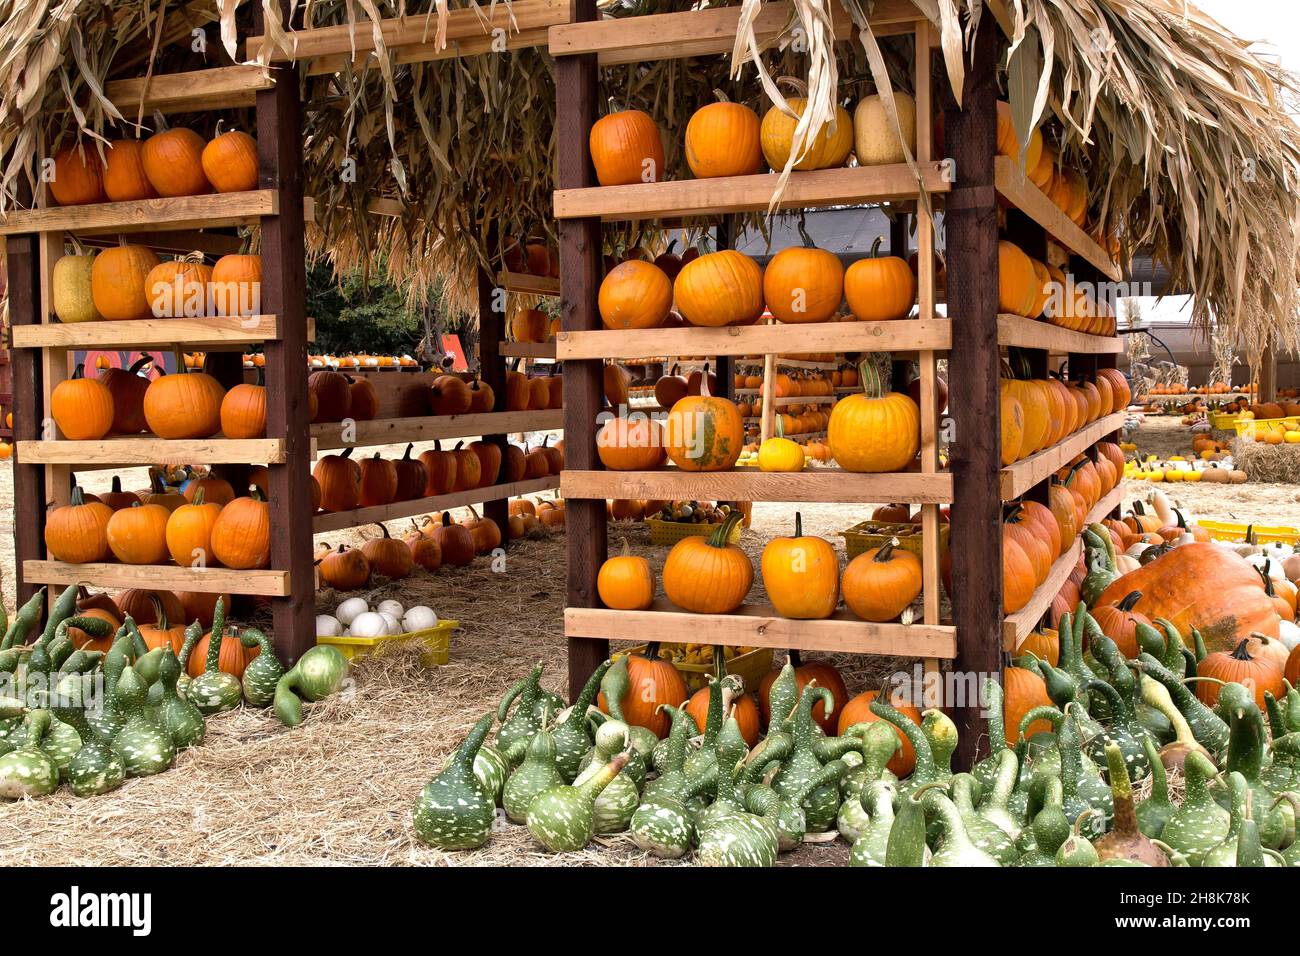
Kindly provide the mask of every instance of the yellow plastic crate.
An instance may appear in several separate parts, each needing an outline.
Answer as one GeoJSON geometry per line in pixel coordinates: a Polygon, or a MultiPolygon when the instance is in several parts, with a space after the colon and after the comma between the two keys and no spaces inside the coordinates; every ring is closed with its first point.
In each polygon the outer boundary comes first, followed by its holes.
{"type": "MultiPolygon", "coordinates": [[[[725,662],[727,674],[743,678],[746,692],[756,692],[760,682],[773,667],[774,650],[770,648],[758,648],[752,651],[735,657],[725,662]]],[[[714,673],[713,661],[703,664],[673,663],[691,692],[707,687],[708,676],[714,673]]],[[[642,644],[611,654],[614,660],[622,656],[644,653],[646,645],[642,644]]]]}
{"type": "Polygon", "coordinates": [[[1227,431],[1232,431],[1235,425],[1240,419],[1240,413],[1213,412],[1209,417],[1212,428],[1216,430],[1227,431]]]}
{"type": "MultiPolygon", "coordinates": [[[[913,553],[919,558],[923,558],[922,527],[920,523],[892,523],[867,520],[839,533],[845,540],[846,551],[850,560],[867,551],[881,547],[893,538],[899,539],[898,548],[913,553]]],[[[941,521],[939,526],[940,556],[948,550],[950,526],[941,521]]]]}
{"type": "MultiPolygon", "coordinates": [[[[669,521],[651,517],[644,519],[650,533],[651,544],[659,546],[670,546],[689,536],[711,536],[721,525],[717,523],[693,523],[669,521]]],[[[727,540],[731,543],[735,543],[740,539],[741,527],[738,523],[733,529],[727,540]]]]}
{"type": "Polygon", "coordinates": [[[376,637],[362,637],[346,636],[334,637],[318,636],[317,645],[333,645],[350,661],[376,652],[382,648],[406,641],[421,641],[426,647],[420,658],[426,666],[438,666],[448,664],[451,633],[460,627],[458,620],[441,620],[434,627],[402,634],[376,637]]]}
{"type": "Polygon", "coordinates": [[[1254,440],[1267,431],[1279,431],[1283,432],[1300,429],[1300,416],[1285,417],[1287,418],[1257,420],[1253,419],[1236,419],[1233,424],[1238,437],[1248,440],[1254,440]]]}
{"type": "Polygon", "coordinates": [[[1197,523],[1209,533],[1212,539],[1223,541],[1245,541],[1249,539],[1258,544],[1280,543],[1293,545],[1300,544],[1300,529],[1283,526],[1269,526],[1198,519],[1197,523]]]}

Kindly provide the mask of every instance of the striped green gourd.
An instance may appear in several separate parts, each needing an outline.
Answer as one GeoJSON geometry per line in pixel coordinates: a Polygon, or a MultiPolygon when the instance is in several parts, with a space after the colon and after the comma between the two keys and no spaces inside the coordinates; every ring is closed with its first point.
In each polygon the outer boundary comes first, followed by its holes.
{"type": "Polygon", "coordinates": [[[937,848],[927,864],[932,867],[996,867],[1000,865],[996,858],[977,845],[968,832],[960,812],[952,800],[939,789],[946,784],[929,784],[922,793],[925,816],[934,820],[938,835],[937,848]]]}
{"type": "Polygon", "coordinates": [[[54,716],[46,709],[37,709],[28,715],[26,740],[22,745],[0,757],[0,798],[13,800],[47,795],[57,789],[59,782],[59,773],[55,764],[41,749],[41,742],[54,716]]]}
{"type": "Polygon", "coordinates": [[[583,757],[592,749],[593,737],[588,718],[588,710],[593,705],[602,678],[612,663],[607,660],[598,666],[589,677],[575,702],[563,719],[559,721],[551,732],[554,739],[557,767],[567,783],[573,781],[583,766],[583,757]]]}
{"type": "Polygon", "coordinates": [[[573,781],[575,786],[583,784],[597,773],[619,753],[626,753],[629,759],[621,771],[597,797],[594,804],[594,832],[599,835],[626,831],[640,802],[640,793],[637,780],[628,772],[634,761],[640,761],[640,755],[631,747],[627,725],[621,721],[608,720],[596,730],[594,750],[586,766],[573,781]]]}
{"type": "Polygon", "coordinates": [[[241,682],[245,701],[251,706],[259,708],[270,706],[274,699],[276,687],[284,671],[266,634],[258,629],[246,628],[239,632],[239,640],[245,648],[259,647],[260,651],[245,669],[241,682]]]}
{"type": "Polygon", "coordinates": [[[238,706],[242,698],[242,687],[238,678],[219,669],[219,661],[221,646],[225,638],[225,618],[224,597],[218,596],[215,605],[212,626],[209,633],[209,645],[203,673],[191,681],[186,690],[186,697],[205,716],[230,710],[238,706]]]}
{"type": "Polygon", "coordinates": [[[162,772],[170,767],[175,758],[176,750],[171,735],[147,707],[147,688],[131,666],[126,666],[115,686],[116,707],[127,717],[125,723],[112,739],[112,748],[122,758],[128,777],[142,777],[162,772]]]}
{"type": "Polygon", "coordinates": [[[489,838],[495,814],[495,805],[490,795],[478,780],[473,771],[474,758],[486,739],[494,721],[494,714],[487,714],[479,720],[443,770],[425,785],[416,803],[413,817],[414,829],[418,838],[427,844],[443,850],[464,850],[482,846],[489,838]]]}
{"type": "Polygon", "coordinates": [[[64,677],[56,687],[56,705],[54,712],[61,720],[75,729],[83,742],[71,761],[66,774],[66,779],[73,794],[79,797],[93,796],[112,791],[122,784],[126,775],[125,762],[112,748],[110,742],[99,735],[85,716],[91,702],[96,678],[88,674],[71,674],[64,677]]]}
{"type": "Polygon", "coordinates": [[[598,796],[619,774],[627,759],[624,754],[618,754],[610,762],[580,785],[562,785],[549,788],[535,797],[528,810],[526,823],[530,834],[544,847],[553,852],[572,852],[585,848],[594,834],[594,803],[598,796]]]}
{"type": "Polygon", "coordinates": [[[526,756],[523,761],[509,776],[502,791],[502,806],[510,820],[516,823],[525,823],[532,801],[542,792],[567,782],[557,764],[555,738],[547,729],[539,729],[528,741],[526,756]]]}
{"type": "Polygon", "coordinates": [[[502,752],[492,744],[484,743],[475,756],[473,770],[476,777],[495,803],[499,804],[502,798],[505,783],[509,776],[511,769],[510,763],[502,752]]]}
{"type": "Polygon", "coordinates": [[[348,661],[337,648],[330,645],[317,645],[307,650],[291,669],[285,672],[277,682],[273,702],[273,709],[278,719],[287,727],[297,727],[303,720],[302,701],[317,702],[334,693],[341,685],[348,672],[348,661]]]}
{"type": "Polygon", "coordinates": [[[976,807],[979,785],[971,774],[960,773],[953,776],[950,782],[952,804],[956,807],[967,835],[976,847],[993,857],[1000,865],[1012,865],[1018,858],[1020,854],[1012,837],[1004,830],[980,814],[976,807]]]}
{"type": "Polygon", "coordinates": [[[884,867],[890,831],[894,821],[894,801],[898,790],[890,781],[876,780],[867,783],[863,788],[859,800],[868,815],[868,823],[850,849],[848,864],[852,867],[884,867]]]}
{"type": "Polygon", "coordinates": [[[206,732],[205,717],[195,704],[187,698],[179,697],[176,687],[181,671],[179,661],[169,643],[160,648],[163,654],[158,670],[158,683],[161,687],[161,700],[157,708],[159,719],[171,737],[177,749],[184,749],[202,742],[206,732]]]}

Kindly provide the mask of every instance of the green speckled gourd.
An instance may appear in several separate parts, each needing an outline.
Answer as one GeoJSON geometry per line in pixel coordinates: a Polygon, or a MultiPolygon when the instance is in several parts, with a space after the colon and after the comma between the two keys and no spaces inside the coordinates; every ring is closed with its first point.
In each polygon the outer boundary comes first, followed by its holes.
{"type": "Polygon", "coordinates": [[[991,856],[1002,865],[1012,865],[1020,855],[1013,838],[1004,830],[981,815],[976,808],[977,794],[980,788],[978,783],[972,775],[959,772],[950,779],[951,801],[957,809],[966,832],[971,842],[978,848],[991,856]]]}
{"type": "MultiPolygon", "coordinates": [[[[41,749],[51,758],[59,772],[60,779],[66,781],[71,763],[83,744],[83,739],[74,727],[54,716],[41,742],[41,749]]],[[[44,703],[53,704],[52,695],[44,694],[44,703]]]]}
{"type": "Polygon", "coordinates": [[[1144,673],[1155,680],[1165,688],[1176,707],[1186,720],[1197,742],[1213,755],[1218,756],[1226,749],[1229,737],[1228,724],[1197,698],[1187,686],[1150,654],[1143,653],[1137,657],[1144,673]]]}
{"type": "MultiPolygon", "coordinates": [[[[773,788],[783,797],[790,798],[802,791],[820,772],[823,764],[814,745],[812,711],[816,703],[820,701],[828,713],[833,707],[833,696],[829,690],[811,684],[805,687],[796,708],[792,727],[793,749],[772,781],[773,788]]],[[[840,803],[839,787],[823,786],[809,793],[802,802],[807,818],[808,832],[823,832],[834,826],[840,803]]]]}
{"type": "MultiPolygon", "coordinates": [[[[1085,687],[1086,683],[1098,675],[1089,668],[1083,651],[1084,635],[1089,623],[1095,624],[1087,610],[1087,605],[1081,601],[1073,613],[1068,612],[1062,615],[1058,623],[1059,646],[1058,669],[1071,680],[1076,700],[1086,708],[1088,697],[1085,687]]],[[[1065,703],[1053,697],[1053,701],[1064,709],[1065,703]]]]}
{"type": "Polygon", "coordinates": [[[126,715],[126,722],[113,738],[112,745],[115,752],[122,758],[128,777],[144,777],[165,771],[170,767],[176,757],[176,748],[169,731],[152,715],[147,706],[147,688],[131,666],[126,666],[114,690],[118,708],[126,715]]]}
{"type": "Polygon", "coordinates": [[[958,730],[952,720],[940,709],[927,709],[922,717],[921,729],[930,744],[931,755],[937,771],[943,779],[952,777],[951,761],[958,742],[958,730]]]}
{"type": "MultiPolygon", "coordinates": [[[[1167,689],[1160,683],[1144,673],[1139,678],[1141,696],[1146,705],[1162,714],[1170,726],[1172,738],[1162,741],[1156,757],[1166,770],[1181,769],[1188,753],[1197,749],[1207,756],[1212,756],[1197,740],[1187,720],[1174,703],[1167,689]]],[[[1152,757],[1148,751],[1148,761],[1152,757]]]]}
{"type": "Polygon", "coordinates": [[[730,681],[714,678],[709,681],[709,694],[705,725],[702,729],[702,738],[697,748],[688,752],[684,767],[688,779],[697,780],[718,765],[717,741],[723,726],[725,713],[730,709],[730,702],[735,695],[734,686],[730,681]]]}
{"type": "Polygon", "coordinates": [[[203,633],[202,623],[196,619],[186,629],[183,643],[178,657],[181,668],[181,673],[177,685],[177,691],[180,696],[186,697],[192,678],[187,674],[188,662],[197,644],[202,639],[203,633]]]}
{"type": "Polygon", "coordinates": [[[474,758],[473,770],[476,777],[491,797],[495,805],[499,804],[502,798],[505,783],[509,776],[511,769],[510,763],[504,754],[492,744],[484,743],[480,748],[474,758]]]}
{"type": "Polygon", "coordinates": [[[863,835],[870,823],[870,818],[868,810],[860,800],[860,790],[858,795],[843,795],[837,815],[835,827],[836,832],[851,846],[863,835]]]}
{"type": "MultiPolygon", "coordinates": [[[[1282,861],[1287,867],[1300,867],[1300,835],[1297,835],[1282,851],[1281,855],[1282,861]]],[[[1300,819],[1300,794],[1288,792],[1279,795],[1275,800],[1270,809],[1278,808],[1284,805],[1291,808],[1293,819],[1300,819]]]]}
{"type": "Polygon", "coordinates": [[[104,656],[104,651],[79,649],[74,651],[64,663],[59,667],[59,675],[86,673],[90,673],[98,669],[104,656]]]}
{"type": "MultiPolygon", "coordinates": [[[[614,718],[607,718],[597,727],[594,737],[596,743],[583,758],[584,772],[593,764],[603,765],[617,752],[626,751],[629,758],[619,777],[630,779],[636,786],[639,794],[645,784],[648,771],[645,759],[632,742],[633,735],[632,728],[622,721],[614,718]],[[607,752],[602,756],[597,754],[597,747],[601,739],[601,730],[604,730],[607,744],[607,752]],[[619,741],[616,746],[613,741],[619,741]]],[[[598,798],[598,816],[600,802],[598,798]]]]}
{"type": "MultiPolygon", "coordinates": [[[[1019,781],[1019,761],[1014,751],[1004,748],[999,755],[998,771],[986,790],[984,798],[978,807],[978,816],[1003,832],[1013,844],[1019,838],[1022,828],[1020,822],[1010,808],[1010,801],[1019,781]]],[[[996,852],[1000,862],[1007,863],[996,852]]]]}
{"type": "Polygon", "coordinates": [[[606,709],[612,718],[629,725],[630,743],[639,754],[646,765],[652,766],[651,760],[653,751],[660,741],[654,732],[644,727],[628,724],[622,708],[621,704],[630,690],[630,681],[627,656],[623,654],[606,671],[600,682],[600,692],[604,699],[606,709]]]}
{"type": "Polygon", "coordinates": [[[915,753],[915,768],[906,780],[900,782],[900,792],[906,797],[929,783],[942,782],[948,778],[936,767],[929,740],[916,723],[890,705],[878,698],[869,703],[870,709],[878,717],[892,724],[901,731],[911,744],[915,753]]]}
{"type": "Polygon", "coordinates": [[[799,802],[783,798],[767,784],[746,782],[747,772],[742,771],[739,789],[742,804],[747,811],[765,817],[773,822],[776,827],[779,853],[789,852],[802,844],[806,829],[806,816],[799,802]]]}
{"type": "Polygon", "coordinates": [[[975,764],[971,772],[981,786],[989,787],[997,773],[1001,754],[1007,748],[1006,743],[1004,717],[1004,699],[1001,684],[991,677],[985,679],[983,686],[983,704],[988,717],[988,737],[989,753],[975,764]]]}
{"type": "Polygon", "coordinates": [[[1193,858],[1189,856],[1188,860],[1192,865],[1204,867],[1237,867],[1238,842],[1243,821],[1248,815],[1247,804],[1250,797],[1250,790],[1245,779],[1240,773],[1233,772],[1227,775],[1228,789],[1231,796],[1232,810],[1227,828],[1219,841],[1193,858]]]}
{"type": "MultiPolygon", "coordinates": [[[[1261,786],[1272,794],[1276,795],[1288,792],[1300,792],[1300,731],[1274,737],[1271,746],[1272,760],[1268,766],[1262,770],[1259,778],[1261,786]]],[[[1294,822],[1288,805],[1284,808],[1289,818],[1294,822]]]]}
{"type": "Polygon", "coordinates": [[[626,753],[628,760],[621,771],[597,796],[593,809],[593,824],[596,835],[622,832],[627,829],[640,802],[640,794],[637,782],[628,772],[633,763],[641,759],[639,754],[630,746],[628,726],[621,721],[609,720],[596,730],[594,751],[586,766],[573,781],[575,786],[582,785],[620,753],[626,753]]]}
{"type": "Polygon", "coordinates": [[[1114,817],[1113,790],[1103,782],[1082,751],[1076,715],[1077,704],[1070,704],[1062,721],[1058,737],[1058,750],[1064,794],[1063,805],[1068,819],[1072,822],[1089,806],[1096,808],[1102,815],[1097,819],[1107,826],[1114,817]]]}
{"type": "Polygon", "coordinates": [[[716,744],[717,796],[714,803],[697,818],[698,861],[701,865],[727,867],[769,867],[775,864],[779,852],[780,834],[775,818],[776,808],[768,808],[772,816],[755,814],[745,810],[736,789],[737,772],[748,749],[734,718],[728,718],[718,736],[716,744]]]}
{"type": "Polygon", "coordinates": [[[1090,808],[1076,820],[1070,834],[1057,850],[1055,856],[1055,865],[1064,868],[1095,867],[1099,865],[1100,861],[1096,848],[1082,833],[1083,828],[1091,818],[1098,814],[1097,810],[1090,808]]]}
{"type": "Polygon", "coordinates": [[[528,741],[526,756],[523,761],[509,776],[502,791],[502,807],[513,822],[524,823],[533,799],[543,791],[567,783],[556,762],[556,749],[553,735],[547,729],[539,729],[528,741]]]}
{"type": "Polygon", "coordinates": [[[478,780],[473,771],[474,759],[493,725],[494,714],[487,714],[480,719],[444,769],[425,785],[416,803],[413,819],[415,833],[420,840],[441,850],[461,850],[479,847],[489,839],[495,814],[495,805],[490,795],[478,780]]]}
{"type": "Polygon", "coordinates": [[[886,846],[884,867],[924,867],[931,856],[927,840],[926,810],[923,801],[929,789],[927,785],[905,794],[900,793],[886,846]]]}
{"type": "Polygon", "coordinates": [[[247,648],[260,647],[259,654],[246,666],[241,682],[244,698],[250,706],[261,708],[270,706],[274,699],[276,687],[284,672],[267,635],[259,629],[245,628],[238,635],[241,645],[247,648]]]}
{"type": "Polygon", "coordinates": [[[543,670],[543,664],[539,662],[532,669],[528,677],[517,682],[509,688],[499,703],[496,714],[500,723],[495,740],[496,747],[507,753],[517,741],[529,739],[541,728],[547,709],[543,701],[540,680],[543,670]],[[511,704],[515,707],[511,713],[511,704]]]}
{"type": "Polygon", "coordinates": [[[302,701],[317,702],[324,699],[339,689],[348,673],[348,660],[332,645],[317,645],[307,650],[290,670],[285,672],[277,683],[272,706],[276,717],[287,727],[297,727],[303,720],[302,701]]]}
{"type": "Polygon", "coordinates": [[[117,632],[109,652],[105,655],[102,666],[103,688],[100,708],[97,713],[91,714],[87,717],[101,739],[111,740],[126,722],[126,716],[118,706],[116,686],[131,657],[131,637],[124,625],[117,632]]]}
{"type": "Polygon", "coordinates": [[[1182,804],[1169,819],[1159,836],[1162,841],[1185,856],[1192,866],[1199,866],[1206,853],[1221,842],[1227,836],[1231,822],[1230,813],[1219,806],[1210,794],[1208,784],[1218,773],[1217,769],[1203,754],[1193,753],[1188,756],[1184,766],[1185,792],[1182,804]]]}
{"type": "Polygon", "coordinates": [[[1045,780],[1044,797],[1027,830],[1030,841],[1016,864],[1021,867],[1055,867],[1055,854],[1071,833],[1071,825],[1063,809],[1063,788],[1059,778],[1052,777],[1045,780]]]}
{"type": "Polygon", "coordinates": [[[219,669],[220,648],[225,638],[225,617],[224,598],[220,596],[216,600],[204,672],[192,680],[186,691],[187,699],[197,707],[202,714],[209,715],[230,710],[238,706],[242,698],[242,689],[239,679],[219,669]]]}
{"type": "Polygon", "coordinates": [[[535,797],[528,811],[526,823],[530,834],[545,848],[553,852],[572,852],[585,848],[594,834],[594,803],[598,796],[619,774],[627,759],[624,754],[618,754],[611,761],[580,785],[559,785],[546,789],[535,797]]]}
{"type": "Polygon", "coordinates": [[[848,865],[852,867],[884,867],[890,833],[894,820],[894,800],[897,795],[897,788],[892,782],[884,780],[868,781],[861,791],[860,801],[867,813],[869,822],[850,849],[848,865]]]}
{"type": "Polygon", "coordinates": [[[593,738],[588,717],[588,710],[593,704],[602,678],[612,664],[607,659],[589,677],[573,706],[552,731],[556,754],[556,765],[567,783],[573,781],[583,767],[583,758],[592,748],[593,738]]]}
{"type": "Polygon", "coordinates": [[[934,867],[996,867],[1000,865],[995,857],[981,848],[971,839],[957,806],[939,788],[947,784],[930,784],[920,792],[927,821],[933,821],[939,835],[937,846],[927,865],[934,867]]]}
{"type": "MultiPolygon", "coordinates": [[[[876,721],[854,725],[847,730],[847,735],[856,736],[861,742],[860,754],[861,760],[848,771],[841,786],[842,797],[846,800],[860,796],[864,787],[871,782],[879,780],[897,781],[895,776],[886,766],[901,747],[901,741],[891,725],[884,721],[876,721]]],[[[852,753],[843,758],[847,762],[852,753]]]]}
{"type": "MultiPolygon", "coordinates": [[[[1269,809],[1274,797],[1261,782],[1267,750],[1267,734],[1262,713],[1255,702],[1254,692],[1241,684],[1226,683],[1219,692],[1218,711],[1228,719],[1230,731],[1224,767],[1225,772],[1241,772],[1252,792],[1252,805],[1257,809],[1254,816],[1264,847],[1276,849],[1280,847],[1287,831],[1289,814],[1281,809],[1269,809]]],[[[1231,799],[1225,793],[1220,798],[1226,805],[1231,799]]]]}
{"type": "Polygon", "coordinates": [[[1089,607],[1095,606],[1101,595],[1119,576],[1115,568],[1113,542],[1109,536],[1109,532],[1098,533],[1093,527],[1083,530],[1082,536],[1084,540],[1086,573],[1080,588],[1080,595],[1089,607]]]}
{"type": "Polygon", "coordinates": [[[0,798],[13,800],[43,796],[54,792],[59,783],[59,773],[55,764],[41,748],[41,742],[54,717],[48,710],[39,709],[28,713],[26,739],[22,745],[0,757],[0,798]]]}
{"type": "Polygon", "coordinates": [[[1167,772],[1156,750],[1154,742],[1149,739],[1144,743],[1148,751],[1148,759],[1151,766],[1152,787],[1148,796],[1137,806],[1136,811],[1139,828],[1144,835],[1153,840],[1161,838],[1165,826],[1176,810],[1169,797],[1167,779],[1167,772]]]}
{"type": "Polygon", "coordinates": [[[160,648],[163,655],[158,670],[158,685],[162,688],[161,701],[158,705],[158,717],[179,751],[200,743],[205,739],[206,728],[204,716],[191,700],[180,697],[175,688],[181,672],[178,658],[169,644],[160,648]]]}
{"type": "Polygon", "coordinates": [[[113,749],[110,742],[100,737],[86,717],[86,712],[93,699],[96,680],[92,674],[71,674],[64,677],[56,687],[56,704],[54,711],[58,718],[75,729],[83,742],[67,768],[66,779],[73,794],[79,797],[97,795],[111,791],[122,785],[126,775],[125,763],[113,749]]]}
{"type": "Polygon", "coordinates": [[[18,609],[5,630],[3,638],[0,642],[0,651],[6,651],[26,644],[28,636],[34,631],[44,610],[46,602],[46,586],[39,589],[18,609]]]}
{"type": "MultiPolygon", "coordinates": [[[[1108,682],[1099,679],[1090,682],[1087,686],[1090,693],[1097,699],[1105,700],[1111,712],[1111,716],[1106,728],[1105,740],[1115,743],[1120,749],[1133,780],[1142,780],[1151,771],[1142,742],[1148,735],[1137,719],[1131,698],[1119,692],[1108,682]]],[[[1089,755],[1094,754],[1099,739],[1095,738],[1089,744],[1089,755]]]]}
{"type": "Polygon", "coordinates": [[[640,848],[660,858],[679,858],[690,849],[694,835],[693,817],[686,804],[691,795],[689,781],[684,771],[686,742],[695,724],[683,708],[659,705],[672,719],[668,740],[670,744],[668,755],[658,777],[647,782],[640,804],[633,815],[629,830],[634,843],[640,848]]]}

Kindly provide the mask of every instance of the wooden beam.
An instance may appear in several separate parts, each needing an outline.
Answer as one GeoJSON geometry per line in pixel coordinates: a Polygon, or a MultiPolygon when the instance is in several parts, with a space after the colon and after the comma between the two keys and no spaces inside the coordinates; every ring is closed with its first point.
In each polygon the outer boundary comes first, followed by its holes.
{"type": "Polygon", "coordinates": [[[612,633],[622,640],[649,641],[680,641],[688,638],[699,643],[907,657],[954,658],[956,649],[955,631],[952,626],[865,622],[842,610],[826,620],[795,620],[781,617],[769,606],[743,605],[731,614],[718,615],[687,613],[663,599],[647,611],[617,611],[604,608],[567,608],[565,612],[565,634],[571,638],[599,637],[612,633]]]}
{"type": "Polygon", "coordinates": [[[1123,338],[1116,336],[1098,336],[1061,328],[1044,321],[1008,314],[999,314],[998,319],[998,338],[1000,346],[1047,350],[1050,354],[1063,355],[1071,352],[1095,354],[1118,354],[1124,350],[1123,338]]]}
{"type": "MultiPolygon", "coordinates": [[[[589,131],[597,119],[599,90],[595,53],[561,57],[556,66],[556,155],[560,189],[586,189],[596,184],[589,148],[589,131]]],[[[595,299],[602,275],[602,247],[600,221],[596,216],[563,221],[559,223],[562,335],[593,331],[602,327],[595,299]]],[[[606,511],[604,500],[575,500],[566,506],[566,608],[592,608],[599,604],[595,579],[607,555],[606,511]]],[[[566,436],[566,468],[581,470],[600,469],[595,440],[597,420],[603,405],[603,363],[595,359],[567,362],[564,368],[564,424],[566,436]]],[[[575,698],[588,677],[609,654],[608,633],[568,638],[568,680],[571,698],[575,698]]],[[[575,0],[572,20],[589,23],[598,19],[596,0],[575,0]]]]}
{"type": "MultiPolygon", "coordinates": [[[[953,499],[953,480],[948,473],[923,474],[918,472],[874,474],[848,472],[837,468],[822,468],[792,473],[762,472],[749,467],[720,472],[697,472],[668,469],[656,471],[614,471],[566,467],[562,475],[561,489],[564,499],[610,499],[683,500],[813,502],[872,502],[947,503],[953,499]]],[[[566,453],[572,445],[566,440],[566,453]]]]}
{"type": "Polygon", "coordinates": [[[526,343],[503,341],[498,343],[498,355],[504,358],[556,359],[556,346],[554,341],[545,343],[526,343]]]}
{"type": "Polygon", "coordinates": [[[279,320],[275,315],[258,315],[246,317],[237,316],[88,322],[67,324],[53,322],[13,329],[12,343],[15,348],[115,349],[126,350],[183,345],[208,347],[256,344],[279,338],[279,320]]]}
{"type": "Polygon", "coordinates": [[[143,100],[146,118],[156,111],[166,114],[253,107],[257,91],[272,88],[272,81],[263,68],[255,64],[240,64],[172,74],[156,74],[148,78],[148,85],[143,77],[109,81],[105,86],[105,95],[129,121],[133,122],[143,100]]]}
{"type": "MultiPolygon", "coordinates": [[[[945,142],[960,176],[946,203],[948,309],[952,319],[952,349],[962,360],[949,366],[949,406],[955,432],[950,451],[954,499],[951,515],[952,612],[957,636],[957,660],[954,665],[966,688],[981,688],[984,677],[1001,674],[1002,562],[1000,534],[989,532],[1001,525],[1001,506],[998,483],[1001,464],[996,429],[990,427],[989,417],[999,406],[997,219],[993,161],[996,144],[996,27],[990,16],[980,20],[967,72],[962,109],[956,106],[947,83],[941,83],[945,105],[945,142]]],[[[957,757],[960,768],[968,770],[987,749],[987,721],[981,700],[968,698],[949,702],[960,733],[957,757]]]]}
{"type": "MultiPolygon", "coordinates": [[[[614,186],[599,186],[557,189],[553,210],[557,219],[599,217],[606,221],[661,219],[677,216],[715,216],[736,212],[762,212],[768,209],[779,178],[775,172],[754,175],[682,180],[614,186]]],[[[777,209],[806,208],[887,202],[919,196],[918,178],[906,164],[888,165],[817,170],[792,173],[778,203],[777,209]]],[[[922,183],[930,194],[948,193],[951,184],[940,163],[932,162],[921,166],[922,183]]]]}
{"type": "Polygon", "coordinates": [[[321,513],[313,517],[313,534],[319,534],[359,526],[391,521],[423,514],[436,513],[483,502],[504,501],[512,497],[540,494],[560,487],[560,476],[552,475],[511,483],[499,484],[438,496],[433,496],[343,512],[321,513]]]}
{"type": "MultiPolygon", "coordinates": [[[[555,356],[559,360],[602,358],[624,359],[663,355],[744,355],[789,352],[795,346],[808,352],[896,352],[921,350],[948,351],[952,342],[952,322],[946,318],[935,318],[927,321],[909,320],[874,322],[842,322],[658,329],[581,331],[562,329],[557,336],[555,356]]],[[[773,359],[778,366],[798,367],[805,363],[773,359]]]]}
{"type": "MultiPolygon", "coordinates": [[[[499,412],[358,421],[352,424],[330,423],[312,425],[310,431],[318,450],[379,445],[533,431],[557,430],[564,425],[564,412],[560,408],[547,410],[499,412]]],[[[504,388],[497,395],[504,401],[504,388]]]]}
{"type": "Polygon", "coordinates": [[[554,297],[560,295],[560,282],[557,278],[530,275],[525,273],[516,273],[503,270],[498,273],[497,282],[508,293],[554,297]]]}
{"type": "MultiPolygon", "coordinates": [[[[25,575],[26,562],[44,557],[44,530],[46,514],[45,468],[15,455],[13,470],[13,501],[11,516],[17,573],[16,600],[20,606],[37,591],[37,582],[25,575]]],[[[33,234],[11,235],[5,244],[9,323],[13,332],[38,325],[42,314],[41,277],[38,236],[33,234]]],[[[34,443],[41,435],[44,412],[41,403],[43,392],[42,355],[30,350],[15,350],[11,355],[13,395],[17,398],[13,406],[13,438],[16,443],[34,443]]]]}
{"type": "Polygon", "coordinates": [[[1046,479],[1077,456],[1122,427],[1126,416],[1124,412],[1116,412],[1089,424],[1067,436],[1060,442],[1000,470],[1000,496],[1004,502],[1021,496],[1034,486],[1046,479]]]}
{"type": "Polygon", "coordinates": [[[25,580],[55,585],[92,584],[97,587],[145,588],[279,597],[289,594],[290,585],[288,572],[273,570],[238,570],[215,567],[195,568],[170,565],[132,565],[112,563],[71,564],[49,560],[26,560],[22,566],[25,580]]]}
{"type": "Polygon", "coordinates": [[[288,460],[287,442],[278,438],[252,439],[227,439],[220,437],[190,440],[168,440],[144,435],[112,437],[98,440],[19,440],[15,447],[15,455],[25,463],[75,466],[85,462],[122,465],[147,465],[162,462],[184,462],[196,464],[258,463],[281,464],[288,460]]]}
{"type": "Polygon", "coordinates": [[[103,203],[81,206],[55,206],[13,211],[0,217],[0,236],[32,231],[68,231],[77,234],[110,233],[209,228],[254,224],[263,217],[278,215],[280,197],[274,189],[258,189],[253,191],[103,203]]]}

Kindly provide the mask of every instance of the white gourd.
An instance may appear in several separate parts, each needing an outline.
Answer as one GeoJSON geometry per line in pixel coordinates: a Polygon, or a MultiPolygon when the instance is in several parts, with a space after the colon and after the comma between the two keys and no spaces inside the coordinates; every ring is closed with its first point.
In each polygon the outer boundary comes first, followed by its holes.
{"type": "Polygon", "coordinates": [[[386,636],[389,632],[389,624],[382,615],[376,612],[367,611],[355,617],[350,624],[351,636],[372,638],[386,636]]]}
{"type": "Polygon", "coordinates": [[[419,631],[437,626],[439,620],[437,614],[429,607],[422,605],[417,605],[407,610],[403,618],[403,623],[408,631],[419,631]]]}
{"type": "Polygon", "coordinates": [[[315,629],[318,637],[337,637],[342,635],[343,627],[339,620],[333,616],[329,615],[317,615],[315,629]]]}
{"type": "Polygon", "coordinates": [[[390,599],[381,602],[376,606],[375,610],[381,613],[386,613],[399,620],[404,616],[405,610],[400,602],[390,599]]]}
{"type": "Polygon", "coordinates": [[[336,607],[335,615],[342,624],[350,627],[359,615],[369,612],[369,608],[364,598],[348,598],[336,607]]]}

